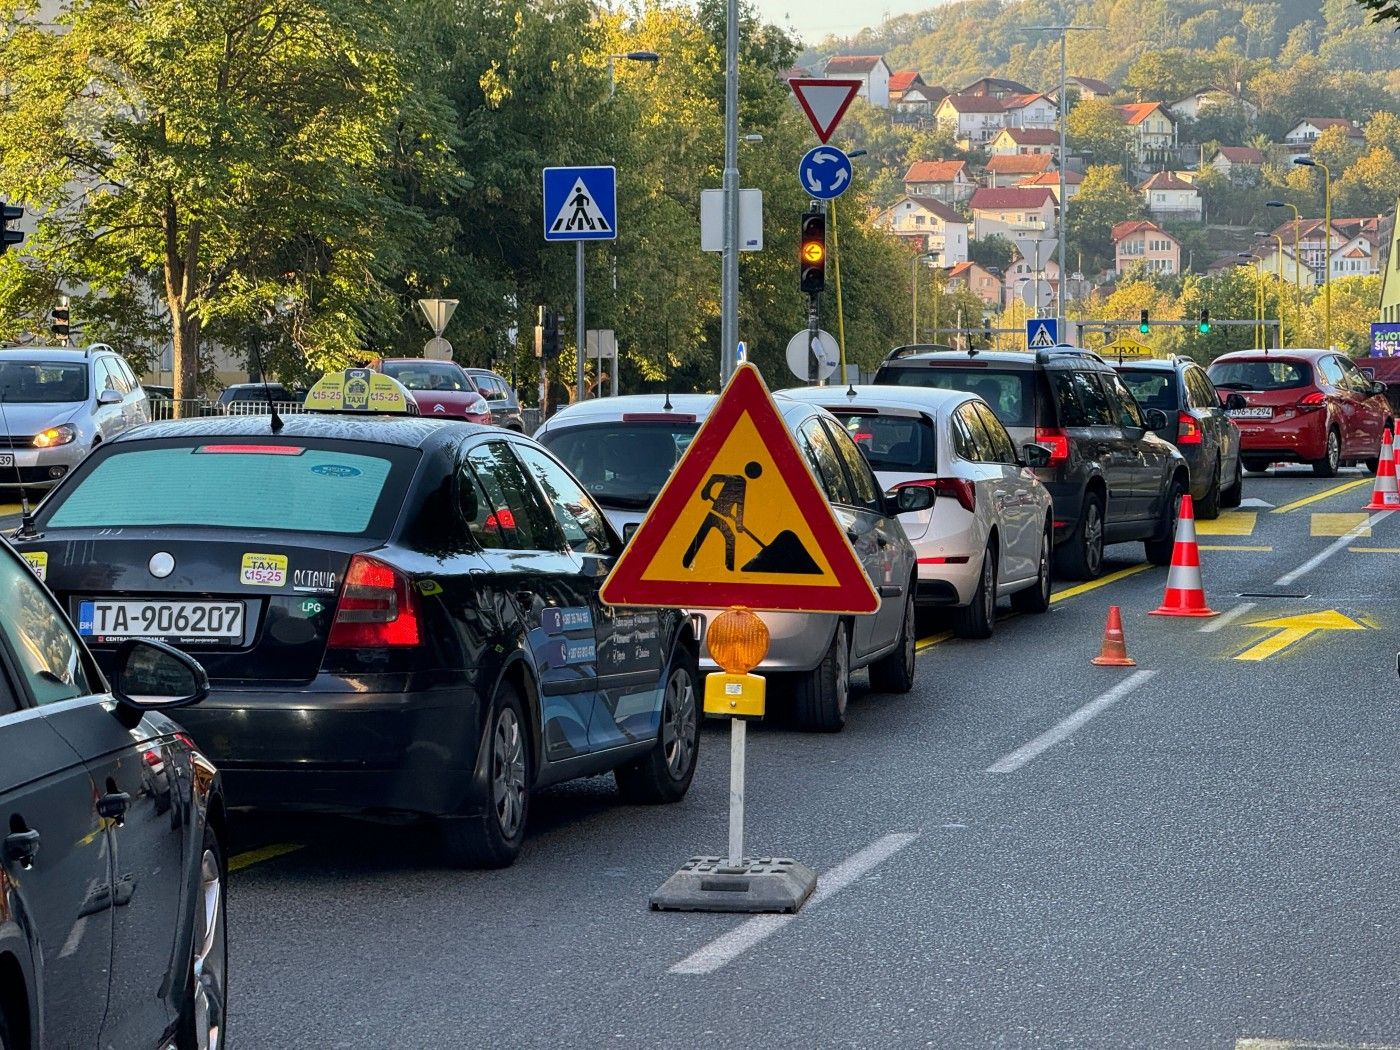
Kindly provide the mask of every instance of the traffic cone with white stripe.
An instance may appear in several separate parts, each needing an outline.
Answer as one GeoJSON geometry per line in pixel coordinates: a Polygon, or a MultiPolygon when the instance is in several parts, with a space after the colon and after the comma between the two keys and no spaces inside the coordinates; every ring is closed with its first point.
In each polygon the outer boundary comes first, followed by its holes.
{"type": "Polygon", "coordinates": [[[1105,631],[1100,654],[1091,660],[1092,664],[1099,666],[1122,666],[1127,667],[1136,666],[1136,661],[1128,655],[1122,624],[1120,606],[1114,605],[1109,607],[1105,631]]]}
{"type": "Polygon", "coordinates": [[[1208,608],[1203,587],[1195,528],[1193,500],[1189,493],[1182,495],[1172,559],[1162,605],[1149,615],[1179,617],[1210,617],[1218,614],[1208,608]]]}
{"type": "Polygon", "coordinates": [[[1397,490],[1397,484],[1392,431],[1388,428],[1384,431],[1372,496],[1365,510],[1400,510],[1400,490],[1397,490]]]}

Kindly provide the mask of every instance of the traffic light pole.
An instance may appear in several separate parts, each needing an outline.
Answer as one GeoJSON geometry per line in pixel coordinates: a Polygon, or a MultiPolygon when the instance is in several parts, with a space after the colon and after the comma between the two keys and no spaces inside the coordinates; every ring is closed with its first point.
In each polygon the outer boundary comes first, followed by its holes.
{"type": "Polygon", "coordinates": [[[736,367],[738,335],[740,220],[738,153],[738,51],[739,35],[738,0],[726,0],[726,57],[724,131],[724,167],[722,180],[723,206],[720,374],[721,388],[728,382],[736,367]]]}
{"type": "Polygon", "coordinates": [[[576,380],[576,402],[580,403],[585,400],[586,390],[586,379],[585,370],[586,356],[585,352],[586,332],[585,305],[585,250],[584,241],[580,240],[576,242],[576,312],[575,316],[577,371],[576,380]]]}

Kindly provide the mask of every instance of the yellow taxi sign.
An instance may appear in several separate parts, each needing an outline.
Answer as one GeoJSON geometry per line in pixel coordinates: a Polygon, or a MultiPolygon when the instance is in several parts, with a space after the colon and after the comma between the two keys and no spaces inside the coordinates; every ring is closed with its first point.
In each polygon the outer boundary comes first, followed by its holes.
{"type": "Polygon", "coordinates": [[[312,386],[303,405],[307,411],[364,413],[369,414],[417,414],[416,404],[406,388],[392,377],[368,368],[353,368],[342,371],[328,372],[312,386]]]}
{"type": "Polygon", "coordinates": [[[1150,359],[1160,356],[1154,348],[1125,336],[1121,336],[1103,347],[1100,352],[1102,356],[1123,359],[1150,359]]]}
{"type": "Polygon", "coordinates": [[[702,608],[744,606],[753,610],[862,614],[876,611],[880,602],[847,537],[797,447],[755,366],[745,363],[736,372],[691,443],[602,588],[601,599],[609,605],[702,608]]]}

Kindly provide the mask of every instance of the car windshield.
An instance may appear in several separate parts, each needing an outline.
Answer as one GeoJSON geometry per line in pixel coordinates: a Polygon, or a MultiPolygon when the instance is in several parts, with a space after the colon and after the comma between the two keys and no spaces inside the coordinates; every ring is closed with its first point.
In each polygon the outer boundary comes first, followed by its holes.
{"type": "Polygon", "coordinates": [[[474,391],[474,387],[464,372],[459,367],[446,363],[412,362],[395,364],[387,363],[381,367],[384,373],[397,380],[410,390],[454,392],[465,392],[474,391]]]}
{"type": "Polygon", "coordinates": [[[1119,369],[1120,377],[1143,408],[1155,408],[1174,413],[1178,408],[1178,392],[1175,372],[1171,371],[1139,369],[1119,369]]]}
{"type": "Polygon", "coordinates": [[[618,509],[644,509],[650,506],[699,428],[696,422],[666,420],[654,422],[617,422],[549,431],[539,436],[539,440],[580,479],[588,490],[601,504],[618,509]]]}
{"type": "Polygon", "coordinates": [[[864,454],[871,467],[877,471],[916,472],[928,473],[936,470],[934,431],[924,416],[834,411],[850,435],[864,454]]]}
{"type": "Polygon", "coordinates": [[[1034,426],[1033,372],[1027,369],[996,370],[982,367],[945,367],[937,365],[932,367],[913,366],[890,369],[879,380],[905,386],[914,386],[974,393],[982,397],[1005,426],[1034,426]]]}
{"type": "Polygon", "coordinates": [[[43,506],[39,521],[49,529],[113,526],[206,527],[364,535],[377,518],[392,519],[418,456],[413,450],[367,444],[292,440],[256,444],[248,439],[209,437],[171,443],[118,446],[75,484],[56,492],[43,506]]]}
{"type": "Polygon", "coordinates": [[[1303,361],[1280,359],[1250,359],[1215,363],[1208,369],[1208,375],[1218,389],[1262,391],[1289,389],[1311,385],[1313,381],[1311,365],[1303,361]]]}
{"type": "Polygon", "coordinates": [[[82,363],[56,362],[10,361],[0,363],[0,396],[6,404],[23,404],[74,403],[86,400],[88,388],[87,365],[82,363]]]}

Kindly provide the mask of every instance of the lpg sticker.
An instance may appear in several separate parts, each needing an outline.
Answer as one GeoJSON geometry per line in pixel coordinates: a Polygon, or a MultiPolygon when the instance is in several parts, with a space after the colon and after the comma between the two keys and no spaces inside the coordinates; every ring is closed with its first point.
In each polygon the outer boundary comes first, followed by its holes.
{"type": "Polygon", "coordinates": [[[285,585],[288,567],[288,557],[283,555],[260,553],[245,553],[242,558],[240,580],[245,585],[277,587],[285,585]]]}
{"type": "Polygon", "coordinates": [[[324,609],[323,604],[314,598],[305,598],[300,606],[302,613],[307,616],[314,616],[320,614],[324,609]]]}
{"type": "Polygon", "coordinates": [[[48,553],[41,551],[25,552],[21,555],[37,576],[40,581],[45,581],[48,561],[48,553]]]}
{"type": "Polygon", "coordinates": [[[338,574],[332,571],[296,570],[293,573],[293,589],[301,591],[334,592],[338,584],[338,574]]]}

